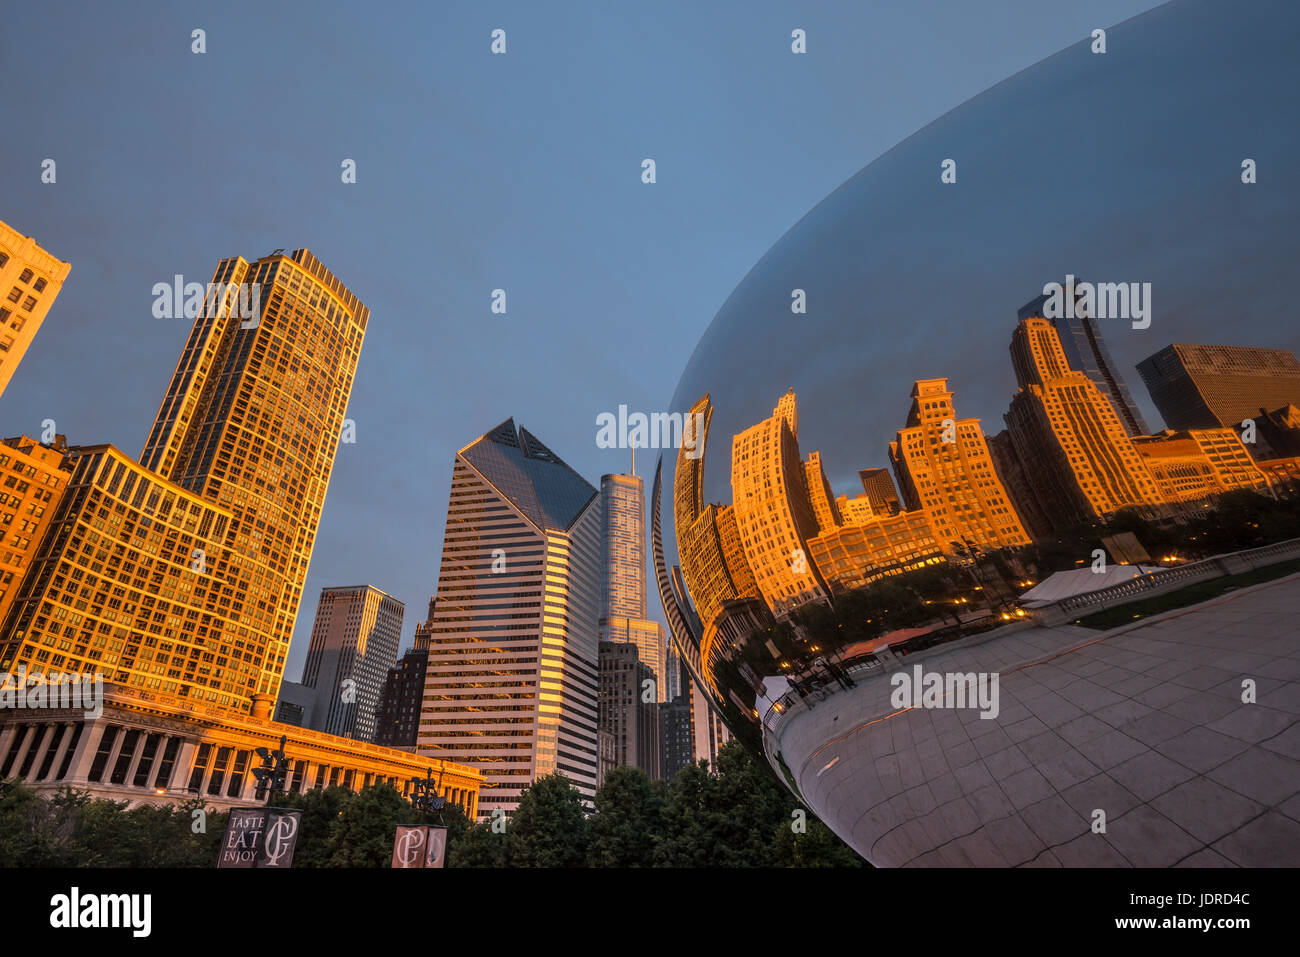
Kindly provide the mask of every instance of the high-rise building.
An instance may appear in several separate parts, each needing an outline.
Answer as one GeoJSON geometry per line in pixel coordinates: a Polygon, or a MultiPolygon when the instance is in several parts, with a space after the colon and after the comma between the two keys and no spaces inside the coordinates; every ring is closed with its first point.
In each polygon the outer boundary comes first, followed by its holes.
{"type": "Polygon", "coordinates": [[[888,469],[880,468],[859,469],[858,475],[872,509],[876,514],[895,514],[902,510],[893,479],[888,469]]]}
{"type": "Polygon", "coordinates": [[[952,394],[945,379],[917,380],[911,392],[912,401],[906,425],[889,445],[889,455],[908,510],[925,509],[938,542],[948,555],[966,555],[970,549],[990,549],[1027,544],[1030,540],[994,467],[978,418],[957,419],[952,394]]]}
{"type": "Polygon", "coordinates": [[[1104,518],[1125,507],[1147,508],[1163,500],[1155,481],[1113,405],[1092,380],[1069,365],[1056,330],[1046,318],[1026,318],[1019,323],[1012,337],[1011,354],[1019,388],[1005,417],[1012,446],[1048,521],[1056,528],[1104,518]]]}
{"type": "Polygon", "coordinates": [[[49,526],[59,500],[64,493],[72,472],[63,466],[67,445],[59,434],[51,445],[44,445],[27,436],[4,439],[0,444],[0,629],[2,629],[15,596],[49,526]]]}
{"type": "Polygon", "coordinates": [[[807,553],[807,540],[820,532],[808,490],[798,445],[798,417],[795,393],[791,389],[780,399],[771,416],[733,437],[731,472],[732,506],[740,539],[760,593],[774,614],[780,615],[808,601],[825,601],[827,591],[807,553]]]}
{"type": "Polygon", "coordinates": [[[824,471],[818,450],[813,451],[804,463],[805,481],[816,521],[820,532],[825,533],[832,531],[843,522],[835,497],[824,471]]]}
{"type": "Polygon", "coordinates": [[[636,645],[641,659],[651,669],[656,687],[656,700],[664,701],[664,634],[662,625],[646,618],[645,567],[646,544],[644,486],[641,477],[631,474],[607,474],[601,478],[602,564],[604,572],[600,637],[602,641],[632,642],[636,645]]]}
{"type": "Polygon", "coordinates": [[[391,747],[415,747],[418,739],[418,731],[428,659],[428,649],[413,648],[407,650],[394,666],[388,671],[376,711],[375,743],[391,747]]]}
{"type": "MultiPolygon", "coordinates": [[[[1088,310],[1075,307],[1071,315],[1046,319],[1055,328],[1070,368],[1085,374],[1112,404],[1125,430],[1131,435],[1146,435],[1149,430],[1134,401],[1127,385],[1110,354],[1102,335],[1097,319],[1080,313],[1088,310]]],[[[1044,305],[1048,297],[1042,294],[1018,310],[1018,321],[1033,318],[1044,318],[1044,305]]],[[[1072,287],[1067,285],[1066,289],[1080,290],[1082,283],[1076,277],[1072,287]]]]}
{"type": "Polygon", "coordinates": [[[674,779],[680,770],[694,761],[691,714],[691,701],[689,696],[677,696],[659,705],[661,768],[661,778],[666,781],[674,779]]]}
{"type": "Polygon", "coordinates": [[[0,221],[0,297],[0,362],[0,395],[5,390],[70,272],[70,264],[58,259],[39,246],[31,237],[27,237],[0,221]]]}
{"type": "Polygon", "coordinates": [[[639,657],[635,646],[625,642],[601,641],[600,646],[599,727],[613,736],[617,765],[637,766],[655,780],[660,777],[657,678],[652,671],[639,657]]]}
{"type": "Polygon", "coordinates": [[[859,588],[890,575],[900,574],[944,561],[943,552],[924,509],[913,509],[890,515],[873,516],[863,521],[851,522],[809,540],[810,554],[824,579],[834,587],[842,589],[859,588]]]}
{"type": "Polygon", "coordinates": [[[245,320],[230,307],[207,309],[197,318],[142,453],[142,466],[232,513],[230,546],[245,559],[236,593],[244,595],[238,635],[253,644],[260,666],[258,690],[273,695],[281,678],[337,447],[344,430],[344,418],[369,315],[369,309],[305,248],[286,255],[280,250],[250,263],[239,256],[220,261],[211,281],[229,300],[248,283],[257,287],[261,314],[245,320]]]}
{"type": "Polygon", "coordinates": [[[1244,421],[1260,415],[1261,408],[1271,410],[1289,404],[1300,404],[1300,362],[1290,350],[1221,345],[1171,344],[1138,363],[1137,368],[1168,427],[1177,430],[1217,428],[1239,428],[1244,421]]]}
{"type": "Polygon", "coordinates": [[[418,742],[419,751],[478,766],[486,777],[478,814],[485,817],[497,808],[513,812],[521,793],[535,778],[558,771],[568,777],[588,802],[594,797],[597,775],[598,624],[602,592],[600,496],[594,488],[530,433],[509,420],[462,448],[455,457],[434,613],[428,629],[429,659],[418,742]]]}
{"type": "Polygon", "coordinates": [[[303,683],[317,691],[311,726],[317,730],[365,741],[374,741],[377,708],[388,671],[395,663],[400,642],[405,604],[371,585],[322,588],[303,672],[303,683]]]}
{"type": "Polygon", "coordinates": [[[73,474],[41,550],[21,588],[0,653],[0,665],[60,663],[65,671],[102,671],[107,681],[156,690],[247,713],[256,694],[276,697],[369,312],[309,251],[277,252],[251,263],[239,257],[221,261],[213,275],[225,298],[200,311],[138,463],[107,444],[68,449],[73,474]],[[229,308],[240,284],[258,284],[260,311],[246,320],[229,308]]]}

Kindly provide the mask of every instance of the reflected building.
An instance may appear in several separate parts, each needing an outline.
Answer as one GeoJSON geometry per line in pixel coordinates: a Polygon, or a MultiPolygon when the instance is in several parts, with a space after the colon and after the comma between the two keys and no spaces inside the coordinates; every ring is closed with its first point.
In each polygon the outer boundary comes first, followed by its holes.
{"type": "Polygon", "coordinates": [[[1005,417],[1011,445],[1054,529],[1105,518],[1128,506],[1144,509],[1162,500],[1155,481],[1109,399],[1084,373],[1071,369],[1054,326],[1044,318],[1022,319],[1013,334],[1011,348],[1012,362],[1019,388],[1005,417]]]}
{"type": "Polygon", "coordinates": [[[1195,345],[1174,343],[1142,360],[1137,367],[1166,423],[1172,430],[1240,428],[1244,421],[1258,416],[1262,409],[1272,410],[1285,405],[1300,403],[1300,363],[1293,352],[1283,349],[1256,348],[1232,345],[1195,345]]]}
{"type": "Polygon", "coordinates": [[[0,297],[0,362],[0,395],[4,392],[70,273],[70,264],[58,259],[36,243],[32,237],[24,236],[4,222],[0,222],[0,297]]]}
{"type": "MultiPolygon", "coordinates": [[[[1077,304],[1071,316],[1045,318],[1044,306],[1048,296],[1040,295],[1019,310],[1017,318],[1021,321],[1032,318],[1044,319],[1052,324],[1057,334],[1068,365],[1073,369],[1084,373],[1111,403],[1126,431],[1131,435],[1146,435],[1149,430],[1134,401],[1127,385],[1107,347],[1098,321],[1095,317],[1080,314],[1089,311],[1077,304]]],[[[1082,280],[1076,277],[1073,284],[1077,301],[1082,280]]]]}
{"type": "Polygon", "coordinates": [[[601,478],[602,520],[602,566],[605,572],[600,625],[600,641],[632,642],[637,648],[640,658],[653,673],[658,701],[665,701],[665,644],[663,628],[658,622],[646,618],[645,569],[646,536],[644,515],[645,509],[643,479],[633,474],[608,474],[601,478]]]}
{"type": "Polygon", "coordinates": [[[1235,430],[1226,428],[1182,431],[1167,430],[1157,435],[1134,437],[1133,442],[1156,482],[1161,502],[1173,504],[1203,501],[1233,490],[1246,489],[1269,494],[1270,486],[1266,477],[1252,458],[1235,430]]]}
{"type": "Polygon", "coordinates": [[[916,380],[906,426],[898,431],[895,441],[889,444],[889,454],[905,504],[910,510],[924,509],[942,549],[950,555],[964,556],[974,551],[1028,544],[1029,538],[997,474],[977,418],[956,419],[952,393],[947,387],[947,379],[916,380]]]}
{"type": "Polygon", "coordinates": [[[798,605],[826,599],[825,584],[808,558],[807,541],[819,532],[798,448],[798,413],[796,396],[791,389],[781,398],[770,417],[734,436],[731,461],[732,502],[738,533],[758,589],[773,614],[782,615],[798,605]]]}

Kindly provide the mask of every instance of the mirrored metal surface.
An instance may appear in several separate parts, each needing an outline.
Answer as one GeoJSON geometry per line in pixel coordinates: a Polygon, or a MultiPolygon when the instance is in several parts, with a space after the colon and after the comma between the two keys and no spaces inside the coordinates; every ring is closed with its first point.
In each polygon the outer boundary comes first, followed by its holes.
{"type": "Polygon", "coordinates": [[[862,170],[794,226],[744,278],[708,328],[682,376],[672,403],[695,427],[680,451],[663,456],[652,496],[657,574],[675,646],[734,734],[765,752],[783,778],[839,834],[877,865],[1137,865],[1277,863],[1278,841],[1300,857],[1294,738],[1298,641],[1282,623],[1300,610],[1300,586],[1281,578],[1210,609],[1172,610],[1116,632],[1113,608],[1299,557],[1297,504],[1300,374],[1285,358],[1298,345],[1291,284],[1298,257],[1296,6],[1277,2],[1239,8],[1199,1],[1172,3],[1107,31],[1104,54],[1088,39],[1018,74],[931,124],[862,170]],[[1186,382],[1214,383],[1214,397],[1193,409],[1186,382]],[[1165,349],[1176,342],[1238,347],[1192,354],[1165,349]],[[1243,701],[1244,680],[1267,689],[1267,700],[1243,701]]]}

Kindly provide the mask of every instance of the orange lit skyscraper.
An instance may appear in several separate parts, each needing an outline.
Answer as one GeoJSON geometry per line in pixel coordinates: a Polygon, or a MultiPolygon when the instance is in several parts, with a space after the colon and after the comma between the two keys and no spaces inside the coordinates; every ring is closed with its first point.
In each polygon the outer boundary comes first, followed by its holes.
{"type": "Polygon", "coordinates": [[[1105,517],[1126,506],[1150,506],[1162,498],[1152,475],[1110,401],[1087,375],[1070,367],[1055,328],[1044,318],[1021,319],[1012,337],[1011,354],[1019,388],[1005,417],[1012,446],[1049,521],[1058,527],[1105,517]]]}
{"type": "Polygon", "coordinates": [[[888,449],[903,499],[909,509],[925,508],[939,544],[948,554],[961,553],[963,547],[995,548],[1028,544],[1029,538],[1009,497],[996,472],[978,418],[956,419],[953,398],[946,379],[917,380],[911,392],[912,402],[906,423],[888,449]]]}
{"type": "Polygon", "coordinates": [[[795,393],[791,389],[781,398],[770,417],[733,437],[731,477],[733,498],[732,506],[739,534],[759,591],[773,613],[779,615],[806,602],[826,599],[827,592],[807,551],[807,541],[820,531],[805,479],[804,463],[800,459],[797,436],[798,418],[795,393]]]}
{"type": "Polygon", "coordinates": [[[107,681],[187,697],[238,711],[250,711],[254,694],[277,694],[368,317],[368,309],[306,249],[249,262],[237,257],[221,261],[212,280],[220,284],[258,283],[261,309],[249,319],[214,308],[197,317],[138,464],[106,444],[68,449],[73,473],[39,555],[23,584],[0,655],[0,665],[23,663],[37,670],[102,671],[107,681]]]}

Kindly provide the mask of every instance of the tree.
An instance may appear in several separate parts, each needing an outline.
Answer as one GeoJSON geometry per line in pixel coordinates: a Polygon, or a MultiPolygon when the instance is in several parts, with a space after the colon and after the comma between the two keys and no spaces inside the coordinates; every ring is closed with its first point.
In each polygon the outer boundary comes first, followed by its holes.
{"type": "Polygon", "coordinates": [[[554,772],[539,778],[524,790],[506,829],[506,845],[509,865],[515,867],[580,867],[585,861],[587,823],[581,797],[566,777],[554,772]]]}
{"type": "Polygon", "coordinates": [[[362,789],[361,793],[348,794],[331,829],[328,840],[330,851],[328,867],[388,867],[392,859],[394,839],[397,826],[417,824],[419,815],[391,784],[385,782],[362,789]]]}
{"type": "Polygon", "coordinates": [[[596,812],[588,823],[587,865],[593,867],[653,867],[655,846],[662,826],[662,813],[664,802],[664,788],[639,768],[620,765],[609,772],[595,797],[596,812]]]}
{"type": "Polygon", "coordinates": [[[449,843],[447,866],[454,868],[499,868],[507,866],[505,834],[492,831],[489,821],[469,827],[454,843],[449,843]]]}

